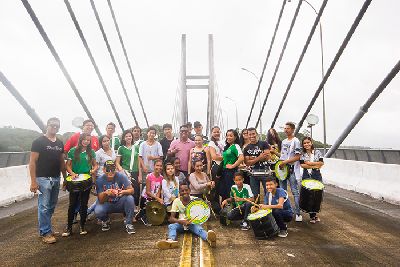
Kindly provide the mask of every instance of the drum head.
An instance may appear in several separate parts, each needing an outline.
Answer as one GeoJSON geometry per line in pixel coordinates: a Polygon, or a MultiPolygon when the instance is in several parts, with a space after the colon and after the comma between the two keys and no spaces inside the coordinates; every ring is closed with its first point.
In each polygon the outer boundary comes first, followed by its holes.
{"type": "Polygon", "coordinates": [[[89,179],[92,177],[88,174],[80,174],[74,179],[73,180],[72,176],[67,176],[65,179],[66,181],[71,182],[75,182],[84,181],[89,179]]]}
{"type": "Polygon", "coordinates": [[[282,181],[286,179],[288,176],[288,171],[289,173],[287,165],[284,166],[283,169],[280,169],[279,167],[281,163],[281,161],[278,161],[275,165],[275,174],[278,179],[282,181]]]}
{"type": "Polygon", "coordinates": [[[248,215],[247,219],[250,220],[250,221],[259,219],[266,216],[273,211],[270,209],[266,209],[268,210],[261,209],[263,210],[258,210],[258,211],[249,215],[248,215]]]}
{"type": "Polygon", "coordinates": [[[303,187],[308,189],[311,190],[323,190],[324,188],[324,186],[320,181],[312,179],[305,179],[307,180],[303,180],[301,184],[302,184],[303,187]]]}
{"type": "Polygon", "coordinates": [[[193,220],[192,223],[195,224],[202,224],[206,222],[210,216],[210,209],[208,205],[204,200],[200,199],[192,199],[194,200],[190,201],[186,208],[185,214],[186,213],[187,220],[193,220]]]}

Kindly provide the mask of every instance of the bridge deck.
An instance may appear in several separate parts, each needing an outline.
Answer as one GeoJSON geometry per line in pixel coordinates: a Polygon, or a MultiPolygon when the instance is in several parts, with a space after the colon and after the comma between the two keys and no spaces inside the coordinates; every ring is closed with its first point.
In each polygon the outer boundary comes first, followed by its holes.
{"type": "MultiPolygon", "coordinates": [[[[263,265],[270,263],[281,265],[320,265],[324,264],[337,265],[370,265],[374,264],[397,265],[400,261],[400,227],[397,206],[372,201],[368,197],[357,195],[333,188],[328,187],[321,216],[322,222],[313,226],[307,222],[299,223],[292,222],[289,226],[289,236],[285,239],[278,238],[268,241],[258,241],[254,239],[252,231],[241,231],[233,226],[221,227],[218,222],[212,220],[207,223],[207,227],[215,230],[219,236],[217,248],[210,251],[194,237],[191,251],[193,266],[200,266],[200,259],[206,262],[215,262],[216,266],[248,265],[263,265]],[[375,207],[356,204],[356,202],[368,203],[375,207]],[[335,196],[347,194],[348,199],[335,196]],[[391,210],[396,217],[388,216],[391,210]],[[384,213],[380,212],[383,207],[384,213]]],[[[166,266],[179,266],[182,249],[163,251],[156,249],[154,245],[155,241],[165,237],[167,226],[147,227],[136,223],[136,234],[130,236],[123,231],[122,218],[114,215],[111,229],[108,233],[101,232],[100,226],[92,222],[87,223],[89,234],[85,236],[74,235],[69,238],[58,238],[58,242],[54,245],[43,244],[38,237],[36,230],[37,212],[35,207],[15,215],[0,220],[0,261],[4,265],[62,265],[66,266],[77,265],[98,264],[147,266],[151,265],[166,266]]],[[[57,230],[62,230],[66,219],[67,199],[63,197],[60,201],[54,216],[54,223],[57,230]]],[[[179,240],[182,245],[183,236],[179,240]]]]}

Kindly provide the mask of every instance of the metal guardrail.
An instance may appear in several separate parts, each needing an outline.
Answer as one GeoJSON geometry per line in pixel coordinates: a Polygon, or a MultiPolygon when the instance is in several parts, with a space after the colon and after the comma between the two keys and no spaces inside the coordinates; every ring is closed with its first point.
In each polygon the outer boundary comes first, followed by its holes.
{"type": "Polygon", "coordinates": [[[28,152],[0,152],[0,168],[15,166],[26,165],[29,163],[30,155],[30,151],[26,151],[28,152]]]}
{"type": "MultiPolygon", "coordinates": [[[[361,149],[343,148],[339,148],[332,156],[332,158],[347,160],[363,161],[370,162],[374,162],[390,164],[400,164],[400,150],[384,149],[361,149]]],[[[0,152],[0,168],[8,167],[13,166],[25,165],[29,163],[30,153],[29,151],[25,152],[0,152]]],[[[322,151],[322,149],[318,148],[318,149],[322,151]]]]}

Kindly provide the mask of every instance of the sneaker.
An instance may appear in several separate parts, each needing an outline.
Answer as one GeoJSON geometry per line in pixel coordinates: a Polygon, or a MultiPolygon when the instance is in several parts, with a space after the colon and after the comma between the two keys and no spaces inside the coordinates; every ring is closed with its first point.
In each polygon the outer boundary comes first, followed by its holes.
{"type": "Polygon", "coordinates": [[[47,234],[43,236],[42,235],[42,240],[43,242],[48,244],[52,244],[56,242],[56,238],[54,237],[52,233],[49,233],[47,234]]]}
{"type": "Polygon", "coordinates": [[[140,220],[145,226],[152,226],[150,225],[152,224],[148,223],[147,218],[143,217],[141,217],[140,220]]]}
{"type": "Polygon", "coordinates": [[[105,231],[109,231],[110,229],[110,225],[107,221],[103,222],[103,220],[101,223],[102,229],[100,229],[104,232],[105,231]]]}
{"type": "Polygon", "coordinates": [[[166,239],[168,240],[163,240],[156,242],[156,247],[160,249],[167,249],[178,248],[178,241],[173,240],[171,239],[166,239]]]}
{"type": "Polygon", "coordinates": [[[316,216],[315,219],[316,222],[320,222],[321,221],[319,217],[316,216]]]}
{"type": "Polygon", "coordinates": [[[315,218],[311,218],[310,221],[311,224],[315,224],[316,222],[316,218],[314,217],[315,218]]]}
{"type": "Polygon", "coordinates": [[[280,230],[279,234],[277,235],[282,238],[286,238],[288,234],[287,230],[280,230]]]}
{"type": "Polygon", "coordinates": [[[86,235],[87,233],[87,231],[86,231],[84,226],[81,226],[80,229],[80,235],[86,235]]]}
{"type": "Polygon", "coordinates": [[[72,228],[67,227],[63,233],[62,232],[62,237],[68,237],[72,235],[72,228]]]}
{"type": "Polygon", "coordinates": [[[300,214],[298,215],[296,215],[295,220],[297,222],[302,222],[303,218],[302,220],[302,215],[300,214]]]}
{"type": "Polygon", "coordinates": [[[242,230],[246,231],[250,229],[250,225],[245,221],[244,221],[239,225],[241,226],[241,230],[242,230]]]}
{"type": "Polygon", "coordinates": [[[129,234],[135,234],[135,229],[133,225],[131,224],[127,224],[125,225],[126,229],[126,232],[129,234]]]}
{"type": "Polygon", "coordinates": [[[216,247],[216,239],[217,241],[216,233],[212,230],[208,230],[207,235],[207,240],[209,243],[211,247],[216,247]]]}

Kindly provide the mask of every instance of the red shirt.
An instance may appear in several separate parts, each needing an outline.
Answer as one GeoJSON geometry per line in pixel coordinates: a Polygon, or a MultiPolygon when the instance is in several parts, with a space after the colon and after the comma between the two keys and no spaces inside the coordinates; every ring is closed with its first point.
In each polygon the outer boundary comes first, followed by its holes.
{"type": "MultiPolygon", "coordinates": [[[[78,145],[79,138],[81,133],[79,132],[78,132],[74,134],[66,141],[64,148],[64,152],[67,153],[68,153],[70,149],[78,145]]],[[[99,142],[97,137],[95,136],[91,136],[91,146],[94,151],[97,151],[99,148],[99,142]]]]}

